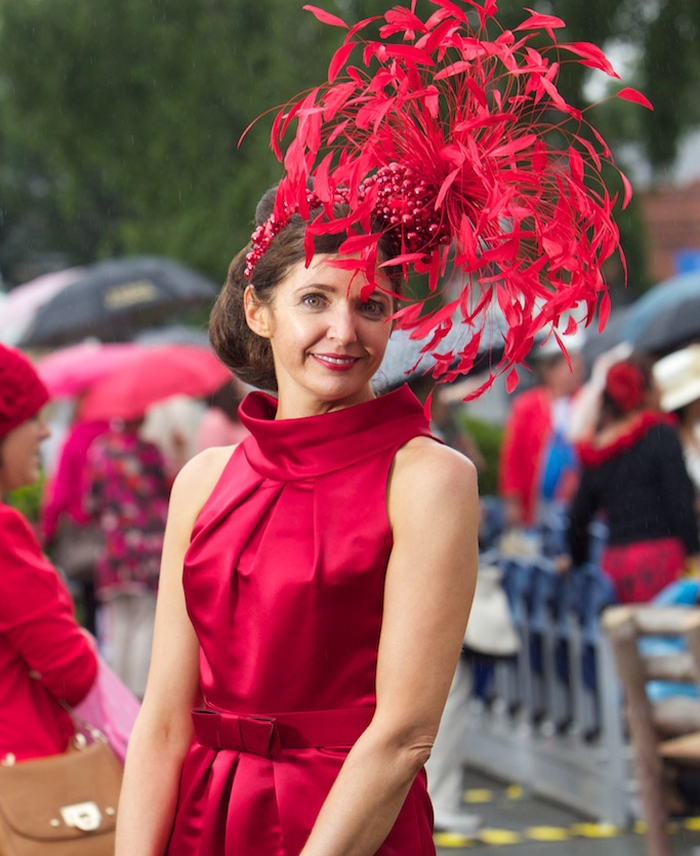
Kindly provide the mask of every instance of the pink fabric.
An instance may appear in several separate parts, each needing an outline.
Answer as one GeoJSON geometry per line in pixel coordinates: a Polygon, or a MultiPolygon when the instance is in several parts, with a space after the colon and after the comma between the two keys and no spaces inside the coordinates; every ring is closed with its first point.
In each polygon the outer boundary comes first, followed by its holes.
{"type": "Polygon", "coordinates": [[[140,707],[140,702],[98,654],[98,667],[97,678],[87,695],[73,709],[78,718],[98,729],[107,739],[117,758],[123,763],[125,758],[128,741],[140,707]]]}
{"type": "MultiPolygon", "coordinates": [[[[406,387],[368,403],[316,417],[274,421],[275,400],[258,392],[245,398],[240,417],[252,433],[235,451],[196,524],[186,558],[183,580],[188,611],[201,644],[200,680],[209,708],[252,716],[376,706],[375,679],[382,616],[385,570],[393,542],[386,510],[386,481],[396,450],[414,436],[430,434],[420,403],[406,387]]],[[[168,852],[172,856],[218,853],[227,856],[298,856],[349,750],[336,747],[284,749],[274,759],[244,751],[204,747],[194,741],[184,766],[175,824],[168,852]]],[[[422,772],[415,780],[394,827],[377,853],[381,856],[434,856],[431,809],[422,772]]]]}
{"type": "Polygon", "coordinates": [[[46,499],[41,518],[41,532],[45,543],[49,544],[55,535],[60,519],[64,515],[77,524],[87,524],[90,519],[83,506],[86,490],[85,467],[88,449],[93,441],[107,430],[110,425],[105,420],[96,422],[77,422],[72,425],[62,445],[55,474],[46,487],[46,499]]]}
{"type": "Polygon", "coordinates": [[[231,420],[219,407],[209,407],[202,416],[195,439],[195,450],[199,452],[207,448],[234,445],[242,441],[250,432],[239,422],[231,420]]]}
{"type": "Polygon", "coordinates": [[[38,543],[29,525],[19,512],[0,503],[0,759],[10,751],[20,760],[63,752],[74,730],[69,716],[61,706],[61,700],[73,706],[83,699],[95,681],[97,666],[96,654],[89,640],[76,621],[69,593],[52,565],[43,557],[38,543]]]}

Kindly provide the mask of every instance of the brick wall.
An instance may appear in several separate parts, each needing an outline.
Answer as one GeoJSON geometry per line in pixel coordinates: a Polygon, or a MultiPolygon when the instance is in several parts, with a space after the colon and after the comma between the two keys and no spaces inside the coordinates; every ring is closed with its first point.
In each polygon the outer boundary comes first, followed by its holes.
{"type": "Polygon", "coordinates": [[[648,258],[652,282],[658,282],[674,275],[674,253],[679,250],[700,249],[700,179],[692,183],[681,187],[669,187],[659,188],[639,194],[647,230],[647,239],[649,243],[648,258]]]}

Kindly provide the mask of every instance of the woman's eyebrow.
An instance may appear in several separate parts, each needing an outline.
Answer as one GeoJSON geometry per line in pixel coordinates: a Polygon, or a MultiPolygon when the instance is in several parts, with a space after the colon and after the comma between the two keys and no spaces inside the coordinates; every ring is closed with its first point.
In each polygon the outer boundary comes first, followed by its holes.
{"type": "MultiPolygon", "coordinates": [[[[339,286],[332,284],[310,280],[310,281],[298,286],[295,292],[300,293],[311,288],[329,294],[334,294],[338,292],[339,286]]],[[[366,302],[370,299],[386,298],[391,300],[391,296],[387,292],[380,288],[375,288],[370,294],[366,296],[362,302],[366,302]]],[[[362,288],[357,294],[357,298],[361,300],[360,295],[362,288]]]]}
{"type": "Polygon", "coordinates": [[[305,290],[309,288],[313,288],[327,293],[332,293],[337,290],[337,286],[332,285],[321,282],[311,280],[297,287],[297,291],[301,291],[305,290]]]}
{"type": "Polygon", "coordinates": [[[383,298],[391,299],[391,295],[384,290],[379,288],[376,288],[368,295],[366,299],[370,299],[383,298]]]}

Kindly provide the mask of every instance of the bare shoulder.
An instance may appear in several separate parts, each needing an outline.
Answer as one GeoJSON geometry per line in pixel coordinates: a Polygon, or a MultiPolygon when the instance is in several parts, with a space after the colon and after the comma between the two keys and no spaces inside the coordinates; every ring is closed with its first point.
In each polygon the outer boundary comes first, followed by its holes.
{"type": "Polygon", "coordinates": [[[389,510],[400,508],[406,503],[414,507],[438,509],[446,505],[471,504],[478,500],[476,468],[470,460],[459,452],[428,437],[416,437],[403,446],[396,455],[389,485],[389,510]]]}
{"type": "Polygon", "coordinates": [[[460,452],[429,437],[415,437],[398,450],[395,458],[392,481],[408,482],[417,478],[424,487],[431,483],[438,487],[448,487],[453,484],[460,484],[466,481],[471,485],[476,483],[476,469],[471,461],[460,452]]]}
{"type": "Polygon", "coordinates": [[[206,502],[220,478],[236,446],[214,447],[202,451],[185,464],[178,474],[174,482],[171,494],[171,515],[177,516],[183,522],[188,519],[193,523],[206,502]]]}

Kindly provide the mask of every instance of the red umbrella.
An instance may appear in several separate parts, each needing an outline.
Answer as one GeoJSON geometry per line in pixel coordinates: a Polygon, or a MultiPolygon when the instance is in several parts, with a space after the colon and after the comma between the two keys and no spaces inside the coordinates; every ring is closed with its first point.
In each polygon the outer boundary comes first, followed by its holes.
{"type": "Polygon", "coordinates": [[[81,418],[88,420],[109,419],[113,418],[134,419],[142,417],[151,406],[174,395],[201,397],[209,395],[231,380],[231,373],[210,350],[196,346],[172,345],[147,349],[137,358],[105,380],[96,384],[87,394],[80,412],[81,418]]]}
{"type": "Polygon", "coordinates": [[[145,347],[134,342],[124,343],[111,343],[85,342],[58,350],[39,359],[36,363],[37,371],[53,397],[71,397],[87,390],[97,383],[106,379],[144,353],[145,347]]]}

